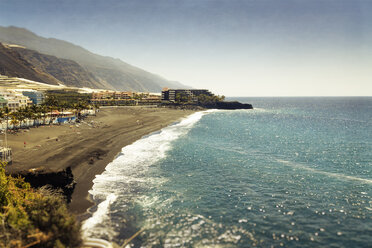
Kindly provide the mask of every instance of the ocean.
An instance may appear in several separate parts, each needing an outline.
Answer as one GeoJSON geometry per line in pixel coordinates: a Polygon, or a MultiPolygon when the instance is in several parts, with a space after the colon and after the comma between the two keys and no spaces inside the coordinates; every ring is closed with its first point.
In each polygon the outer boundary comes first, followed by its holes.
{"type": "Polygon", "coordinates": [[[238,98],[230,99],[252,104],[255,110],[210,110],[196,113],[181,121],[143,138],[124,148],[114,161],[109,164],[104,173],[96,177],[93,188],[90,192],[97,206],[89,210],[94,214],[82,225],[86,236],[106,239],[120,244],[139,230],[143,231],[131,243],[133,247],[354,247],[372,247],[372,97],[343,97],[269,98],[238,98]]]}

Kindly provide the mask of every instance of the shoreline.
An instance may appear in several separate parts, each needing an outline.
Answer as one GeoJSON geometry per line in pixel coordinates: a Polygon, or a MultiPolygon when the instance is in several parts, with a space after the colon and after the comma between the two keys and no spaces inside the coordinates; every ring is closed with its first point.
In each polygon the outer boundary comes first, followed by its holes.
{"type": "Polygon", "coordinates": [[[96,116],[88,117],[81,123],[39,127],[28,130],[22,130],[16,134],[8,135],[8,144],[13,150],[13,164],[7,167],[7,171],[14,174],[24,171],[34,170],[48,172],[58,172],[70,167],[76,183],[72,196],[72,200],[68,207],[71,212],[79,215],[79,219],[86,219],[90,214],[87,210],[94,205],[89,192],[92,187],[95,176],[103,173],[107,165],[115,159],[120,153],[122,148],[145,136],[157,131],[197,111],[194,110],[184,110],[165,108],[150,108],[135,106],[137,107],[113,107],[100,109],[96,116]]]}

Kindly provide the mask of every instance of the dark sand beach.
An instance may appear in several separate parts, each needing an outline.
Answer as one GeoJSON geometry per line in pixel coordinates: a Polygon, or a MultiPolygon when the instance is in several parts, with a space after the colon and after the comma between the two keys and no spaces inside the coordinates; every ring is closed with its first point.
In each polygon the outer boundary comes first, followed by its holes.
{"type": "Polygon", "coordinates": [[[13,164],[6,169],[10,172],[14,172],[28,170],[35,168],[53,172],[60,171],[70,166],[76,182],[75,190],[72,196],[72,200],[69,206],[71,211],[77,214],[84,214],[88,208],[92,206],[88,192],[92,187],[92,181],[96,175],[102,173],[105,169],[106,165],[111,162],[124,146],[128,145],[139,139],[143,136],[160,129],[189,115],[195,111],[189,110],[179,110],[164,108],[126,107],[112,107],[110,108],[101,108],[97,115],[85,119],[82,123],[47,126],[42,126],[28,130],[23,130],[15,134],[8,135],[8,144],[13,150],[13,164]]]}

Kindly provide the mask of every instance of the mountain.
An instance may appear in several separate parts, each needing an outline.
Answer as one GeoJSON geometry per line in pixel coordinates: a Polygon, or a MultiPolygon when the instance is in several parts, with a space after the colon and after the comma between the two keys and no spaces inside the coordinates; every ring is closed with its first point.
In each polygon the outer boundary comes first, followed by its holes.
{"type": "Polygon", "coordinates": [[[11,77],[16,77],[25,78],[31,80],[45,83],[53,85],[57,85],[61,83],[61,82],[49,74],[39,70],[26,60],[16,51],[12,49],[7,47],[0,43],[0,74],[5,75],[11,77]]]}
{"type": "MultiPolygon", "coordinates": [[[[97,88],[124,90],[160,92],[163,87],[176,88],[191,88],[176,82],[167,80],[159,76],[146,71],[126,63],[121,60],[95,54],[81,47],[65,41],[52,38],[43,38],[25,29],[16,27],[0,27],[0,42],[20,45],[32,50],[35,50],[40,53],[54,56],[58,58],[72,60],[76,62],[89,73],[91,73],[91,79],[99,84],[94,83],[97,88]]],[[[83,86],[91,87],[82,82],[83,86]]]]}
{"type": "Polygon", "coordinates": [[[97,80],[92,73],[89,72],[73,60],[63,59],[58,58],[55,56],[42,54],[36,51],[28,49],[15,47],[11,49],[17,52],[22,58],[28,62],[40,72],[50,75],[59,81],[63,84],[67,86],[81,87],[98,88],[102,88],[102,83],[97,80]]]}

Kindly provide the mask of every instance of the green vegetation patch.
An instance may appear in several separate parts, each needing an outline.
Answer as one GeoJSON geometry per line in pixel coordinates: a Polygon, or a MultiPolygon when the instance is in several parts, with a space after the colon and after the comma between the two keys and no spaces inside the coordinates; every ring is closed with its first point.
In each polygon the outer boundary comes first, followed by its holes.
{"type": "Polygon", "coordinates": [[[23,178],[15,178],[5,174],[5,164],[0,161],[0,247],[79,247],[81,244],[80,224],[76,221],[75,217],[68,212],[64,199],[58,194],[45,189],[36,190],[30,187],[29,183],[25,182],[23,178]]]}
{"type": "Polygon", "coordinates": [[[48,99],[52,99],[58,103],[65,103],[72,104],[76,103],[81,102],[88,104],[91,100],[92,94],[86,94],[80,93],[76,91],[58,90],[51,90],[46,92],[46,101],[48,101],[48,99]]]}

